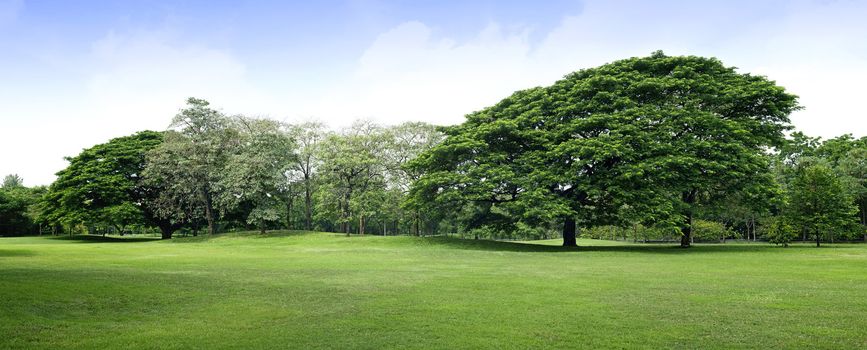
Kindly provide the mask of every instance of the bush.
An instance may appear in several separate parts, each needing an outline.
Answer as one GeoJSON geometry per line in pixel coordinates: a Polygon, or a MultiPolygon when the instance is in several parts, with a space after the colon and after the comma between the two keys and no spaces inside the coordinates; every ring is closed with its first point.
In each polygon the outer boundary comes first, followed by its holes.
{"type": "Polygon", "coordinates": [[[697,240],[709,241],[710,240],[717,240],[722,241],[728,238],[736,238],[740,235],[726,227],[722,223],[697,219],[693,221],[692,227],[693,229],[693,237],[697,240]]]}
{"type": "Polygon", "coordinates": [[[783,247],[788,247],[788,244],[797,237],[797,232],[783,217],[777,217],[768,226],[766,234],[769,242],[778,245],[783,245],[783,247]]]}

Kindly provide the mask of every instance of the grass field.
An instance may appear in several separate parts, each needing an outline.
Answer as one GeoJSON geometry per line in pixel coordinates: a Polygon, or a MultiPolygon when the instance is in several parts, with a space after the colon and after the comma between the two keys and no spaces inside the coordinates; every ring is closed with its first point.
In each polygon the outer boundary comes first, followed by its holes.
{"type": "Polygon", "coordinates": [[[785,249],[763,244],[698,245],[691,249],[579,240],[579,249],[561,249],[555,240],[533,244],[458,240],[453,238],[353,237],[321,233],[273,233],[266,236],[247,234],[154,241],[89,237],[63,238],[0,238],[0,348],[89,349],[120,348],[370,348],[829,348],[867,348],[867,245],[796,246],[785,249]]]}

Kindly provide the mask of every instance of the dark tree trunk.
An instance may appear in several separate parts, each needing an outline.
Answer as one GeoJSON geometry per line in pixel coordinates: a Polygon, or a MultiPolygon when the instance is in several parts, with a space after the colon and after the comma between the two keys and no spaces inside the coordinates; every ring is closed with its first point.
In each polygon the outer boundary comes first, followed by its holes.
{"type": "Polygon", "coordinates": [[[351,226],[350,228],[349,218],[351,217],[350,206],[351,197],[352,193],[352,189],[350,187],[344,197],[344,201],[342,214],[343,218],[342,219],[344,227],[343,228],[347,236],[349,236],[351,232],[351,226]]]}
{"type": "Polygon", "coordinates": [[[305,230],[312,230],[312,207],[311,188],[309,176],[305,176],[305,230]]]}
{"type": "Polygon", "coordinates": [[[692,220],[691,215],[688,215],[686,223],[681,229],[682,236],[681,239],[680,246],[686,248],[691,247],[692,237],[691,235],[692,231],[692,226],[691,224],[692,220]]]}
{"type": "Polygon", "coordinates": [[[417,209],[414,213],[414,227],[415,235],[417,236],[421,236],[421,223],[420,214],[418,210],[417,209]]]}
{"type": "Polygon", "coordinates": [[[817,228],[815,232],[816,242],[816,247],[820,247],[820,233],[818,229],[817,228]]]}
{"type": "Polygon", "coordinates": [[[161,239],[171,239],[173,234],[174,228],[170,223],[160,223],[159,226],[158,226],[161,232],[161,239]]]}
{"type": "Polygon", "coordinates": [[[287,199],[286,206],[287,213],[286,220],[286,226],[288,230],[292,230],[293,229],[292,210],[292,203],[294,198],[290,195],[287,199]]]}
{"type": "Polygon", "coordinates": [[[205,211],[208,227],[208,234],[212,236],[215,232],[215,225],[214,210],[211,195],[208,190],[203,190],[203,193],[205,201],[205,211]]]}
{"type": "Polygon", "coordinates": [[[866,204],[863,200],[859,205],[859,211],[861,222],[862,228],[865,229],[864,240],[865,241],[867,241],[867,202],[866,204]]]}
{"type": "Polygon", "coordinates": [[[576,233],[576,222],[574,217],[569,216],[564,219],[564,223],[562,235],[563,237],[563,246],[573,247],[577,246],[576,233]]]}
{"type": "Polygon", "coordinates": [[[266,234],[266,230],[267,226],[264,220],[260,220],[259,225],[260,234],[262,234],[262,235],[266,234]]]}
{"type": "Polygon", "coordinates": [[[680,246],[686,248],[691,247],[692,238],[691,233],[692,235],[693,204],[695,203],[696,195],[696,191],[695,189],[683,193],[682,198],[683,201],[687,206],[684,216],[685,221],[681,229],[682,236],[681,239],[680,246]]]}

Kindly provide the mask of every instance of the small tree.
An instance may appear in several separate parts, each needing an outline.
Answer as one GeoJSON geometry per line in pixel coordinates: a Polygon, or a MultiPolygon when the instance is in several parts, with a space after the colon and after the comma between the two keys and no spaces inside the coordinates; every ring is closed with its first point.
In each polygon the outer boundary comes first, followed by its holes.
{"type": "Polygon", "coordinates": [[[19,175],[15,174],[10,174],[5,176],[3,180],[2,185],[0,188],[8,190],[16,188],[24,187],[23,180],[19,175]]]}
{"type": "Polygon", "coordinates": [[[791,185],[791,212],[793,221],[806,231],[814,235],[817,247],[820,246],[820,241],[825,235],[833,240],[832,232],[854,223],[856,208],[853,201],[836,175],[829,167],[821,164],[814,164],[801,169],[791,185]]]}
{"type": "Polygon", "coordinates": [[[797,237],[797,233],[794,228],[790,225],[786,219],[782,217],[778,217],[769,224],[765,233],[769,242],[778,245],[783,245],[783,247],[788,247],[788,244],[797,237]]]}

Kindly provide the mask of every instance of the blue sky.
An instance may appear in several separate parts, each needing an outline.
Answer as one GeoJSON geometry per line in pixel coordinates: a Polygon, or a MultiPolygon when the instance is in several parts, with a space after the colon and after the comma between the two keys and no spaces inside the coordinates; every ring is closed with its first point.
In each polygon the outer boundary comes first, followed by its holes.
{"type": "Polygon", "coordinates": [[[317,118],[337,128],[363,117],[387,124],[418,119],[438,124],[459,123],[465,114],[492,104],[515,90],[550,83],[572,71],[662,49],[667,53],[715,56],[745,72],[766,75],[800,96],[805,109],[791,116],[796,127],[808,133],[829,138],[844,133],[867,134],[867,123],[860,102],[867,69],[867,1],[623,1],[198,1],[52,1],[0,0],[0,174],[19,173],[28,185],[51,183],[54,173],[66,166],[62,157],[77,154],[82,148],[143,129],[163,130],[187,96],[203,97],[228,112],[293,121],[317,118]]]}

